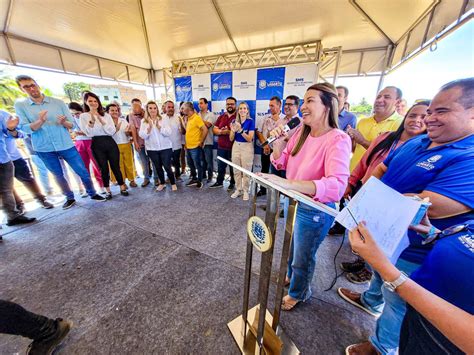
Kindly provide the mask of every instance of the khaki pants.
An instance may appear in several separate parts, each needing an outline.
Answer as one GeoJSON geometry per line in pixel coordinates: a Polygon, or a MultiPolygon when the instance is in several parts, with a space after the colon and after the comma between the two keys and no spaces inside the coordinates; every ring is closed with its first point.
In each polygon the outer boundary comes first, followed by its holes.
{"type": "MultiPolygon", "coordinates": [[[[134,181],[136,175],[135,171],[134,162],[133,152],[131,144],[127,143],[125,144],[118,144],[119,151],[120,155],[120,170],[123,176],[123,180],[128,179],[130,183],[130,181],[134,181]]],[[[111,173],[111,180],[115,183],[117,178],[111,173]]]]}
{"type": "MultiPolygon", "coordinates": [[[[253,142],[242,142],[234,141],[232,149],[232,162],[250,171],[252,170],[254,158],[254,149],[253,142]]],[[[234,175],[236,183],[236,190],[239,190],[247,192],[249,191],[249,177],[241,172],[235,169],[234,171],[234,175]]]]}

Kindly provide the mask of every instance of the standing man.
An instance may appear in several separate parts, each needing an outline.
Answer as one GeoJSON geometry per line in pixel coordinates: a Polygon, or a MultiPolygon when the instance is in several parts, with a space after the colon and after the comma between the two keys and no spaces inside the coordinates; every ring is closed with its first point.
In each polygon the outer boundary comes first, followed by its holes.
{"type": "Polygon", "coordinates": [[[343,86],[337,86],[336,89],[337,89],[339,109],[338,121],[339,129],[346,131],[348,126],[353,127],[357,127],[357,118],[353,113],[349,112],[345,109],[345,103],[347,102],[349,91],[347,87],[343,86]]]}
{"type": "Polygon", "coordinates": [[[396,108],[398,114],[402,115],[400,116],[405,116],[408,110],[408,105],[406,100],[405,99],[401,99],[396,108]]]}
{"type": "Polygon", "coordinates": [[[144,177],[143,184],[142,182],[141,187],[145,187],[149,185],[151,177],[153,170],[154,182],[155,186],[159,185],[158,175],[155,167],[151,168],[151,163],[146,151],[145,147],[145,143],[143,139],[138,135],[140,129],[141,123],[145,113],[142,107],[142,103],[138,98],[134,98],[131,102],[132,107],[131,111],[127,117],[127,120],[130,124],[131,131],[133,140],[133,144],[138,156],[143,173],[144,177]]]}
{"type": "Polygon", "coordinates": [[[31,134],[33,147],[48,169],[52,173],[66,198],[63,209],[67,209],[75,205],[74,194],[65,178],[60,162],[60,158],[64,159],[79,176],[90,198],[97,201],[106,201],[103,197],[97,194],[92,182],[91,177],[72,141],[69,131],[73,126],[74,121],[66,105],[60,100],[44,95],[38,85],[31,77],[24,75],[16,76],[16,81],[21,90],[29,97],[15,102],[15,110],[20,119],[20,129],[27,134],[31,134]]]}
{"type": "Polygon", "coordinates": [[[174,170],[175,177],[177,181],[181,181],[181,164],[180,159],[182,147],[182,133],[179,115],[175,115],[175,107],[172,101],[169,100],[164,103],[164,111],[165,113],[163,117],[165,120],[169,120],[169,124],[171,128],[171,132],[170,139],[172,143],[172,159],[171,159],[174,170]]]}
{"type": "MultiPolygon", "coordinates": [[[[231,123],[236,120],[236,106],[237,100],[233,97],[228,97],[226,100],[226,112],[219,116],[216,121],[213,128],[213,133],[218,136],[218,145],[217,156],[225,159],[231,162],[231,155],[233,142],[229,139],[231,123]]],[[[218,161],[218,175],[216,181],[210,188],[218,188],[223,186],[227,164],[219,160],[218,161]]],[[[228,191],[232,191],[235,186],[233,168],[229,165],[230,175],[230,183],[227,189],[228,191]]]]}
{"type": "Polygon", "coordinates": [[[185,102],[182,107],[183,109],[183,113],[187,118],[185,138],[187,152],[188,164],[190,168],[191,175],[191,179],[185,186],[197,186],[198,188],[202,188],[203,174],[203,168],[201,160],[202,154],[202,148],[204,144],[208,129],[199,115],[195,113],[194,107],[192,102],[185,102]],[[196,167],[197,169],[197,177],[196,174],[196,167]]]}
{"type": "Polygon", "coordinates": [[[203,163],[204,176],[206,179],[206,171],[207,173],[207,182],[210,183],[213,177],[213,153],[214,137],[212,128],[216,121],[216,115],[212,112],[208,111],[208,100],[205,98],[199,98],[199,108],[200,110],[199,115],[202,119],[208,130],[203,149],[202,163],[203,163]]]}
{"type": "MultiPolygon", "coordinates": [[[[270,99],[269,104],[269,115],[264,118],[260,126],[257,126],[256,133],[258,140],[259,138],[260,143],[264,143],[268,139],[270,131],[283,124],[284,125],[284,120],[285,116],[281,112],[281,98],[275,96],[270,99]]],[[[269,145],[265,145],[263,148],[263,153],[261,156],[261,173],[268,173],[270,169],[270,155],[272,151],[269,145]]],[[[266,187],[261,186],[259,192],[258,190],[257,196],[261,196],[266,195],[266,187]]]]}
{"type": "Polygon", "coordinates": [[[374,112],[373,116],[361,119],[357,125],[356,129],[349,125],[346,130],[355,145],[355,149],[351,160],[350,167],[351,172],[355,168],[372,141],[379,135],[384,132],[397,130],[403,119],[396,111],[396,107],[398,103],[402,98],[402,92],[399,88],[392,86],[387,86],[378,93],[374,105],[374,112]]]}

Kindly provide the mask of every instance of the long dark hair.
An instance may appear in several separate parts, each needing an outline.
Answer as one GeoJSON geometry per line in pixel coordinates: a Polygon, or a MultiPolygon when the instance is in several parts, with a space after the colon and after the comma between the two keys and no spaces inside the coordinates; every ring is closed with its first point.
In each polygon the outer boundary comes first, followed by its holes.
{"type": "Polygon", "coordinates": [[[86,91],[83,95],[83,100],[84,112],[90,112],[90,109],[88,105],[87,104],[87,100],[90,96],[91,97],[95,98],[98,102],[98,110],[97,110],[100,116],[104,116],[105,115],[105,111],[98,96],[92,92],[86,91]]]}
{"type": "MultiPolygon", "coordinates": [[[[319,95],[322,103],[327,109],[327,118],[329,126],[333,128],[338,128],[338,101],[337,92],[335,88],[332,84],[326,83],[320,83],[310,86],[306,91],[313,90],[319,91],[319,95]]],[[[311,128],[303,123],[300,136],[296,144],[291,153],[291,156],[295,156],[301,149],[305,141],[311,132],[311,128]]]]}
{"type": "Polygon", "coordinates": [[[424,101],[419,101],[414,104],[407,112],[401,124],[397,130],[391,133],[383,140],[376,145],[369,155],[367,159],[367,165],[369,165],[374,158],[379,155],[383,154],[389,150],[395,142],[399,140],[401,136],[404,131],[404,124],[409,114],[414,107],[419,106],[430,106],[430,100],[422,100],[424,101]]]}

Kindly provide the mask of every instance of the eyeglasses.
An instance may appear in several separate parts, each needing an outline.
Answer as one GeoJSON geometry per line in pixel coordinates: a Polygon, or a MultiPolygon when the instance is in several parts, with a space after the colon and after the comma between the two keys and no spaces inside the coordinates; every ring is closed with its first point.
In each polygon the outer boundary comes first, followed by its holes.
{"type": "Polygon", "coordinates": [[[435,241],[464,231],[469,229],[469,224],[461,224],[459,225],[453,226],[446,229],[440,232],[431,234],[426,237],[422,242],[423,245],[434,243],[435,241]]]}

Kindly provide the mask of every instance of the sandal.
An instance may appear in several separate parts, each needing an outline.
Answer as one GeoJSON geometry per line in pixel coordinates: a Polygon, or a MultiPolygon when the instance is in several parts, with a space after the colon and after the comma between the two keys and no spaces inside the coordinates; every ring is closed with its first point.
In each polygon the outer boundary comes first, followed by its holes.
{"type": "Polygon", "coordinates": [[[281,309],[285,311],[289,311],[293,309],[296,305],[300,303],[300,301],[294,299],[287,295],[287,296],[284,297],[282,301],[281,309]],[[289,301],[289,299],[293,300],[293,302],[291,301],[289,301]],[[296,303],[293,303],[294,302],[296,303]]]}

